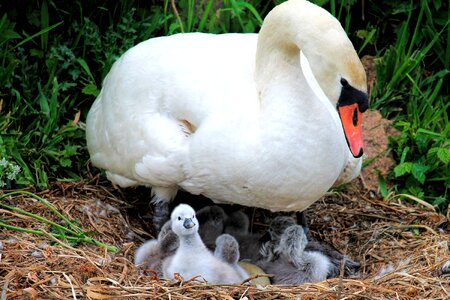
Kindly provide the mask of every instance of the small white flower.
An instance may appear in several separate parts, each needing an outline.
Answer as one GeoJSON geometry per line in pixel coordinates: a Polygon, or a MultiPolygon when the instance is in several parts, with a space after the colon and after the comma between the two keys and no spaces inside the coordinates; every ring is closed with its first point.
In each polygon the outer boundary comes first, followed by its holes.
{"type": "Polygon", "coordinates": [[[10,168],[8,169],[10,169],[7,175],[7,177],[9,180],[13,180],[15,179],[17,174],[20,172],[20,168],[19,166],[14,164],[10,164],[9,166],[10,168]]]}
{"type": "Polygon", "coordinates": [[[15,164],[11,166],[11,174],[13,174],[14,179],[18,173],[19,174],[21,170],[20,166],[15,164]]]}
{"type": "Polygon", "coordinates": [[[0,167],[6,167],[8,163],[6,159],[6,158],[3,157],[0,161],[0,167]]]}

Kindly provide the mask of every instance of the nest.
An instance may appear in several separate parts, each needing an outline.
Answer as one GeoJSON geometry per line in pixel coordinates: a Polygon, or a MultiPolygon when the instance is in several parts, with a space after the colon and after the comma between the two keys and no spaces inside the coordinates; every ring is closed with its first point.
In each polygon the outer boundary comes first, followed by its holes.
{"type": "MultiPolygon", "coordinates": [[[[112,253],[99,246],[83,243],[71,245],[61,239],[58,244],[50,235],[40,236],[24,232],[2,229],[0,237],[0,299],[198,299],[448,299],[450,295],[450,276],[443,271],[443,266],[450,258],[448,241],[450,236],[449,220],[428,207],[395,201],[388,202],[381,200],[371,192],[363,188],[360,181],[343,193],[330,195],[317,202],[308,210],[311,232],[318,240],[328,243],[361,263],[361,273],[354,278],[335,278],[319,282],[295,286],[273,285],[257,287],[246,284],[236,285],[213,285],[190,278],[179,278],[170,281],[144,275],[132,264],[134,249],[144,240],[152,237],[145,225],[145,217],[132,205],[133,199],[146,198],[141,194],[127,195],[127,202],[121,191],[93,185],[57,183],[49,190],[38,193],[86,231],[95,233],[94,237],[100,241],[117,247],[120,251],[112,253]]],[[[45,206],[26,195],[6,197],[2,201],[57,222],[62,221],[45,206]]],[[[0,219],[5,223],[31,229],[51,230],[48,225],[29,217],[0,208],[0,219]]],[[[262,223],[267,212],[257,210],[253,219],[255,228],[262,223]]]]}

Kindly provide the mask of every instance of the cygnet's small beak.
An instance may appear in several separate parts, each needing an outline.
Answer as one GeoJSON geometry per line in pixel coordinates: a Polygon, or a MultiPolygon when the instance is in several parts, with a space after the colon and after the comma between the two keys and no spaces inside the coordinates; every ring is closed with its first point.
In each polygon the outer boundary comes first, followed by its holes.
{"type": "Polygon", "coordinates": [[[186,218],[184,221],[183,226],[187,229],[189,229],[195,226],[195,224],[191,218],[186,218]]]}

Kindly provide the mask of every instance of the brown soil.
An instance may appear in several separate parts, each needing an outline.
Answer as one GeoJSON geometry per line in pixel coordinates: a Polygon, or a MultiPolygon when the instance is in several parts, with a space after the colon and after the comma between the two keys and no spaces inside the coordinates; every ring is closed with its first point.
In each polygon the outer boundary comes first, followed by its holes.
{"type": "Polygon", "coordinates": [[[378,111],[367,110],[363,115],[364,150],[365,154],[364,160],[369,164],[362,169],[362,177],[368,189],[373,191],[378,192],[379,182],[379,176],[381,176],[387,181],[387,175],[394,164],[394,161],[388,149],[388,137],[398,133],[390,125],[391,122],[383,118],[378,111]]]}

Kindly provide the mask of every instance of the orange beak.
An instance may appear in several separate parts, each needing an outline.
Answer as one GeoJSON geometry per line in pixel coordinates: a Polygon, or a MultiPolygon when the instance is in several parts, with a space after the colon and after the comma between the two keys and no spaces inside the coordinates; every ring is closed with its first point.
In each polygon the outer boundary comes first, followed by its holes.
{"type": "Polygon", "coordinates": [[[357,103],[348,105],[338,106],[338,110],[346,139],[347,143],[352,154],[356,158],[363,156],[363,149],[362,126],[362,113],[359,111],[357,103]]]}

